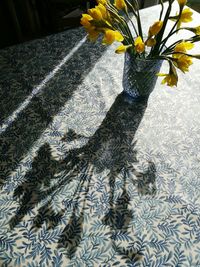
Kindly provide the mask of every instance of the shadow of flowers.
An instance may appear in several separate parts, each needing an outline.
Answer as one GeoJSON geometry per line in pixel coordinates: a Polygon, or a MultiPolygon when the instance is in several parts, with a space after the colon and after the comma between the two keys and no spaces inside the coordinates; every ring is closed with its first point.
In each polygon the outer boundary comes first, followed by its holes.
{"type": "MultiPolygon", "coordinates": [[[[120,230],[126,232],[133,215],[130,207],[130,196],[127,189],[127,178],[130,172],[134,173],[137,179],[133,181],[141,194],[151,194],[156,191],[155,184],[155,174],[156,170],[153,162],[149,162],[147,171],[143,173],[139,173],[134,169],[134,165],[137,161],[137,152],[135,149],[135,144],[134,137],[145,112],[147,105],[146,101],[132,103],[128,103],[124,94],[119,94],[99,127],[95,132],[82,147],[71,149],[63,161],[56,161],[51,155],[51,150],[49,144],[45,144],[39,151],[32,166],[32,170],[27,174],[22,184],[17,187],[14,193],[15,197],[20,200],[20,206],[17,212],[10,221],[10,227],[14,228],[23,218],[28,213],[44,199],[48,197],[48,202],[40,208],[32,226],[38,229],[45,221],[50,228],[56,226],[63,218],[65,210],[61,210],[58,214],[51,209],[50,203],[62,187],[67,185],[72,181],[77,183],[77,185],[72,198],[64,200],[65,209],[71,212],[66,224],[58,241],[58,248],[65,248],[69,259],[73,257],[82,239],[84,219],[84,212],[87,208],[87,197],[91,184],[91,180],[97,175],[101,175],[102,172],[107,171],[107,176],[109,187],[108,203],[105,217],[102,222],[110,227],[113,240],[116,231],[120,230]],[[121,177],[122,181],[121,195],[115,200],[115,191],[116,179],[121,177]],[[55,174],[63,173],[59,176],[55,174]]],[[[77,134],[70,128],[62,139],[63,142],[69,142],[83,137],[77,134]]]]}

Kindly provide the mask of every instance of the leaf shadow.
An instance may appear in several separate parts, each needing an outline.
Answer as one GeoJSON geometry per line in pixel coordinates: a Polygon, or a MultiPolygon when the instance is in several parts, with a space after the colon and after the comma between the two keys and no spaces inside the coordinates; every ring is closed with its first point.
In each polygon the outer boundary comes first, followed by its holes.
{"type": "MultiPolygon", "coordinates": [[[[37,215],[34,220],[33,227],[38,228],[44,223],[48,224],[49,229],[57,226],[63,219],[65,211],[61,210],[60,212],[56,213],[51,209],[50,204],[54,197],[63,187],[74,181],[78,183],[72,199],[66,199],[64,203],[68,214],[71,213],[58,241],[57,247],[66,249],[69,258],[73,258],[82,240],[85,210],[87,209],[87,196],[94,173],[100,173],[106,170],[109,172],[107,176],[109,187],[110,188],[108,206],[108,212],[102,222],[110,227],[112,235],[117,231],[122,231],[127,232],[133,215],[130,206],[130,196],[127,187],[127,170],[135,171],[133,165],[137,160],[137,152],[135,149],[135,144],[134,137],[142,119],[147,106],[147,99],[140,102],[128,103],[123,93],[118,95],[103,121],[96,131],[88,140],[86,144],[79,148],[71,149],[63,161],[56,161],[52,156],[49,144],[44,144],[40,149],[33,163],[32,168],[26,175],[24,181],[15,190],[14,195],[20,201],[20,206],[17,212],[11,219],[9,223],[12,230],[23,218],[29,212],[43,200],[49,197],[48,202],[39,209],[37,215]],[[122,192],[119,198],[115,202],[115,191],[116,177],[122,177],[122,192]],[[63,173],[58,177],[56,173],[63,173]]],[[[150,163],[147,172],[143,174],[139,173],[139,178],[134,182],[141,193],[144,186],[148,187],[152,182],[155,187],[155,174],[156,170],[154,164],[150,163]],[[142,176],[146,179],[143,183],[140,180],[142,176]]],[[[63,138],[63,142],[67,142],[81,138],[83,137],[75,133],[73,129],[69,129],[63,138]]],[[[113,240],[113,248],[116,244],[113,240]]]]}

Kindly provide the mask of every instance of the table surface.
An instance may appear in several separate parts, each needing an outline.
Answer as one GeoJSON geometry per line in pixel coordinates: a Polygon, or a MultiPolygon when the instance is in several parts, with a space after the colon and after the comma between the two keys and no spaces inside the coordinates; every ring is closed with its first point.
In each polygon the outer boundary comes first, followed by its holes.
{"type": "MultiPolygon", "coordinates": [[[[200,119],[200,91],[199,74],[200,62],[196,60],[188,74],[179,74],[179,83],[177,88],[162,87],[159,79],[147,103],[128,103],[121,93],[124,56],[114,54],[114,45],[110,47],[89,43],[86,39],[84,29],[78,28],[41,39],[8,48],[0,51],[0,117],[0,179],[1,183],[0,206],[0,265],[9,267],[68,266],[172,266],[200,266],[200,119]]],[[[159,5],[141,11],[146,27],[156,20],[159,5]]],[[[194,26],[200,18],[199,13],[194,13],[194,26]]],[[[163,72],[167,68],[163,65],[163,72]]]]}

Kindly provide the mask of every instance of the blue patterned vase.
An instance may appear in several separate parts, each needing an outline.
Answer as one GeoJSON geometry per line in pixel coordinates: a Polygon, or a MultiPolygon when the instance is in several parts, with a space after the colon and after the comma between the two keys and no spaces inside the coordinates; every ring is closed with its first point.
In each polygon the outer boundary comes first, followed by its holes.
{"type": "Polygon", "coordinates": [[[137,59],[128,53],[125,53],[124,71],[123,74],[123,86],[124,90],[123,92],[130,97],[137,100],[143,99],[148,97],[153,90],[156,83],[157,77],[157,75],[156,75],[159,71],[161,67],[163,60],[151,59],[137,59]]]}

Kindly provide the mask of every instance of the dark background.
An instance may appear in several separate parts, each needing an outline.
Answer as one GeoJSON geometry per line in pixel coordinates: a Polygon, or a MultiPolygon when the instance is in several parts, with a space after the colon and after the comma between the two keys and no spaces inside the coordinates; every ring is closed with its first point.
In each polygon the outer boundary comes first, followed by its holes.
{"type": "MultiPolygon", "coordinates": [[[[81,14],[87,10],[95,5],[95,0],[0,0],[0,48],[12,45],[50,34],[65,30],[69,28],[80,26],[80,20],[81,14]]],[[[189,0],[187,4],[198,11],[200,10],[200,0],[189,0]]],[[[142,8],[148,6],[150,2],[155,4],[156,0],[140,0],[140,7],[142,8]]]]}
{"type": "Polygon", "coordinates": [[[94,5],[94,0],[0,0],[0,48],[17,43],[25,41],[39,37],[44,35],[53,33],[67,29],[67,28],[79,26],[80,17],[82,12],[86,11],[86,9],[94,5]]]}

